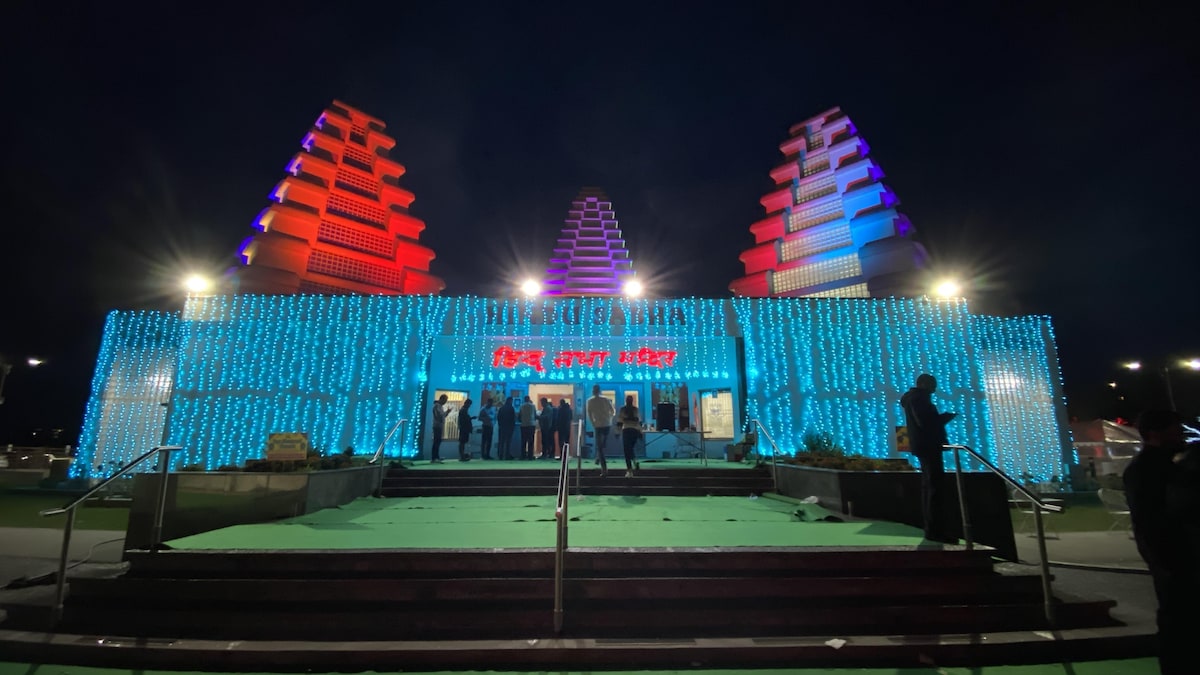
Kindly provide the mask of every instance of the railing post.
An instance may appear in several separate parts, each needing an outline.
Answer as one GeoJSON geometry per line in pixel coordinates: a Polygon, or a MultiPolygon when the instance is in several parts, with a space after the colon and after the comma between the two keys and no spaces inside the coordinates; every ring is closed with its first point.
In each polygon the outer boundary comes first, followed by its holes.
{"type": "Polygon", "coordinates": [[[971,531],[971,526],[968,509],[966,507],[962,478],[962,468],[959,450],[957,447],[952,450],[955,463],[956,487],[962,525],[963,537],[966,543],[967,550],[973,550],[973,539],[971,531]]]}
{"type": "Polygon", "coordinates": [[[160,477],[156,502],[151,539],[151,551],[160,551],[162,540],[162,530],[167,494],[167,483],[169,476],[169,467],[171,456],[171,449],[162,446],[158,449],[158,457],[160,477]]]}
{"type": "Polygon", "coordinates": [[[1056,622],[1055,612],[1052,597],[1050,576],[1042,516],[1042,510],[1035,502],[1032,506],[1034,513],[1036,530],[1039,552],[1041,582],[1044,601],[1044,613],[1049,627],[1053,627],[1056,622]]]}
{"type": "Polygon", "coordinates": [[[66,569],[72,532],[74,528],[76,509],[67,509],[64,528],[56,583],[55,602],[53,609],[52,619],[55,625],[60,620],[63,614],[65,590],[66,569]]]}

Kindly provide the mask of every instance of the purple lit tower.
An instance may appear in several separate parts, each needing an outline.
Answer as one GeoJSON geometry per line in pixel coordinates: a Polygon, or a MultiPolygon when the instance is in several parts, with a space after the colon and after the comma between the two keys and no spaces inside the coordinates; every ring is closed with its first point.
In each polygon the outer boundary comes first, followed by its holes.
{"type": "Polygon", "coordinates": [[[885,174],[868,154],[869,147],[849,118],[837,107],[791,127],[788,139],[779,146],[786,160],[770,172],[777,188],[760,200],[768,216],[750,226],[756,245],[741,254],[746,276],[733,281],[729,288],[735,295],[758,297],[880,297],[919,294],[919,281],[928,257],[923,247],[913,239],[914,230],[907,218],[895,209],[899,202],[893,191],[881,182],[885,174]]]}
{"type": "Polygon", "coordinates": [[[584,187],[572,203],[546,272],[544,294],[566,296],[615,296],[621,294],[625,283],[634,277],[633,267],[610,201],[600,188],[584,187]]]}

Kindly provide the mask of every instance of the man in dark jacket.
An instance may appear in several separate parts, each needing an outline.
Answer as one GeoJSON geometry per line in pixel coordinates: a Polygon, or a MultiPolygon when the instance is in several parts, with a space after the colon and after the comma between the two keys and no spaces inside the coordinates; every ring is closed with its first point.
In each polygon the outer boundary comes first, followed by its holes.
{"type": "Polygon", "coordinates": [[[1192,620],[1200,599],[1200,562],[1188,536],[1196,525],[1198,516],[1193,495],[1196,490],[1195,474],[1187,447],[1184,436],[1181,415],[1170,410],[1152,410],[1140,416],[1137,426],[1143,440],[1143,448],[1127,467],[1123,477],[1137,548],[1151,572],[1158,604],[1157,614],[1160,670],[1165,675],[1195,671],[1194,657],[1189,655],[1192,620]]]}
{"type": "Polygon", "coordinates": [[[569,444],[571,436],[571,429],[573,417],[573,411],[567,399],[562,398],[556,413],[555,422],[558,435],[558,441],[556,446],[556,450],[562,448],[564,444],[569,444]]]}
{"type": "Polygon", "coordinates": [[[432,408],[432,413],[431,430],[432,434],[431,457],[431,463],[441,463],[440,452],[440,448],[443,438],[446,415],[445,406],[448,400],[448,395],[442,394],[434,404],[432,408]]]}
{"type": "Polygon", "coordinates": [[[554,449],[554,444],[556,409],[548,398],[541,398],[542,410],[538,417],[539,430],[541,435],[542,459],[553,459],[555,454],[554,449]]]}
{"type": "Polygon", "coordinates": [[[931,374],[921,374],[916,381],[916,385],[902,396],[901,403],[904,409],[911,451],[919,459],[921,476],[922,510],[925,538],[932,541],[957,544],[957,539],[948,536],[943,511],[944,491],[942,487],[944,472],[943,447],[947,442],[946,424],[955,417],[955,413],[939,413],[932,402],[932,394],[936,391],[937,381],[931,374]]]}
{"type": "Polygon", "coordinates": [[[497,413],[497,424],[499,428],[499,439],[497,445],[497,454],[499,459],[508,460],[512,459],[510,453],[510,447],[516,420],[516,411],[513,404],[513,397],[508,397],[497,413]]]}

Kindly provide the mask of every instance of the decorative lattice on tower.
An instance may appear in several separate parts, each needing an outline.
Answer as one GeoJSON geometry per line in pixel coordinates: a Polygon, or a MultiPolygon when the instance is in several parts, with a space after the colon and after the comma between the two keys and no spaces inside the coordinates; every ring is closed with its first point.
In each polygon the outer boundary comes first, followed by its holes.
{"type": "Polygon", "coordinates": [[[868,155],[869,147],[849,118],[837,107],[790,128],[790,137],[779,146],[787,161],[770,172],[778,187],[760,200],[768,216],[750,226],[756,245],[739,256],[745,267],[745,276],[731,282],[730,289],[735,295],[759,297],[780,296],[817,297],[875,297],[910,294],[917,288],[916,273],[927,265],[925,249],[910,236],[915,232],[907,218],[894,209],[900,200],[881,181],[885,174],[868,155]]]}
{"type": "Polygon", "coordinates": [[[544,293],[548,295],[582,296],[589,295],[620,295],[626,282],[634,278],[632,262],[609,199],[600,188],[584,187],[572,203],[546,272],[544,293]]]}
{"type": "Polygon", "coordinates": [[[384,122],[335,100],[319,117],[301,143],[303,149],[287,164],[287,174],[270,195],[272,202],[252,223],[259,232],[246,239],[239,250],[244,265],[236,270],[237,292],[273,294],[311,293],[322,294],[438,294],[446,284],[428,271],[435,252],[417,242],[426,224],[407,212],[415,196],[398,184],[406,168],[387,156],[396,141],[384,133],[384,122]]]}

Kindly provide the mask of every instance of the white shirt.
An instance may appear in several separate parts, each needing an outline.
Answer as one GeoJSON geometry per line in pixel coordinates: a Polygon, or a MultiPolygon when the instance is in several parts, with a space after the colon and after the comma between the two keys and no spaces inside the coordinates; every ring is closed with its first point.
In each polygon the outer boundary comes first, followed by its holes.
{"type": "Polygon", "coordinates": [[[615,410],[610,399],[597,395],[588,399],[586,406],[586,410],[590,421],[595,428],[611,427],[615,414],[615,410]]]}

